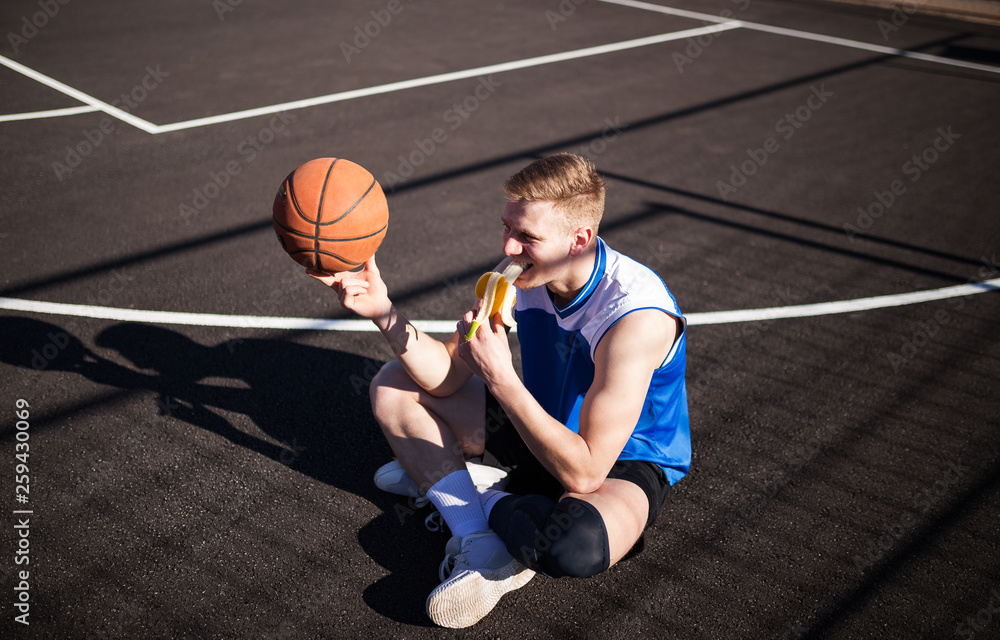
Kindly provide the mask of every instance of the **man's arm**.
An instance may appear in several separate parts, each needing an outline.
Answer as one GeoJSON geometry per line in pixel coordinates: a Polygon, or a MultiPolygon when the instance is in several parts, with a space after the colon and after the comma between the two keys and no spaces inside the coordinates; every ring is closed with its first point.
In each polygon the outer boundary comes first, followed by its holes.
{"type": "Polygon", "coordinates": [[[639,418],[653,373],[665,358],[678,335],[678,320],[658,310],[640,310],[625,316],[606,333],[595,353],[595,377],[581,408],[579,433],[574,433],[550,416],[530,394],[511,367],[501,366],[502,352],[496,322],[491,336],[483,329],[463,352],[470,367],[476,369],[508,415],[531,451],[548,470],[571,492],[586,494],[599,489],[623,449],[639,418]]]}
{"type": "Polygon", "coordinates": [[[393,305],[385,315],[372,319],[383,335],[401,364],[413,380],[431,395],[438,397],[447,397],[462,387],[472,374],[456,354],[460,337],[457,331],[443,343],[420,331],[409,322],[393,305]]]}
{"type": "Polygon", "coordinates": [[[342,306],[362,317],[370,319],[379,329],[397,358],[414,381],[433,396],[443,397],[452,394],[468,380],[472,374],[456,355],[459,336],[457,331],[445,344],[416,329],[396,308],[389,299],[387,290],[373,257],[357,272],[343,272],[332,275],[309,271],[309,275],[322,282],[337,292],[342,306]]]}

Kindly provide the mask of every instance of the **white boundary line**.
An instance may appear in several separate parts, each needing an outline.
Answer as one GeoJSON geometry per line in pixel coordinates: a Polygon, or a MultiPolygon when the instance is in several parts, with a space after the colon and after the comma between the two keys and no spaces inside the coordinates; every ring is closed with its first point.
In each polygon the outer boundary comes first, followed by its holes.
{"type": "Polygon", "coordinates": [[[761,321],[777,319],[822,316],[902,306],[932,301],[959,297],[1000,290],[1000,278],[990,280],[938,289],[831,302],[769,308],[697,313],[687,314],[689,324],[696,325],[722,324],[761,321]]]}
{"type": "MultiPolygon", "coordinates": [[[[99,319],[160,324],[256,329],[301,330],[373,332],[378,330],[371,321],[356,319],[324,319],[193,313],[140,310],[37,301],[0,297],[0,309],[33,313],[63,315],[99,319]]],[[[693,313],[686,315],[689,325],[709,325],[831,315],[902,306],[932,301],[966,296],[1000,290],[1000,277],[991,280],[924,291],[804,305],[756,309],[693,313]]],[[[414,326],[427,333],[452,333],[456,328],[456,321],[418,320],[413,322],[414,326]]]]}
{"type": "Polygon", "coordinates": [[[159,132],[167,132],[291,110],[326,104],[448,82],[587,57],[664,43],[670,41],[725,31],[740,26],[735,22],[696,28],[570,51],[430,76],[300,100],[159,126],[159,132]]]}
{"type": "Polygon", "coordinates": [[[97,99],[72,87],[38,72],[4,56],[0,56],[0,64],[20,73],[38,82],[63,93],[95,108],[149,133],[156,133],[157,126],[108,103],[97,99]]]}
{"type": "Polygon", "coordinates": [[[739,27],[738,22],[723,23],[652,36],[480,67],[391,83],[278,104],[163,125],[157,125],[137,117],[1,55],[0,63],[37,81],[120,119],[148,133],[158,134],[193,128],[343,101],[487,75],[648,46],[681,39],[716,33],[739,27]]]}
{"type": "Polygon", "coordinates": [[[0,55],[0,64],[85,103],[89,106],[25,114],[0,115],[0,122],[83,113],[89,111],[102,111],[151,134],[159,134],[305,108],[447,82],[619,51],[741,28],[930,62],[1000,74],[1000,67],[979,64],[836,37],[689,11],[633,0],[601,0],[602,2],[712,23],[714,25],[542,56],[359,89],[163,125],[154,124],[0,55]]]}
{"type": "MultiPolygon", "coordinates": [[[[986,65],[888,47],[842,38],[751,22],[737,20],[738,26],[747,29],[852,48],[925,61],[995,73],[1000,73],[1000,67],[986,65]]],[[[635,0],[599,0],[606,3],[635,8],[664,14],[710,22],[725,23],[734,22],[731,18],[677,9],[635,0]]]]}
{"type": "Polygon", "coordinates": [[[0,122],[16,121],[58,117],[94,112],[99,110],[96,107],[86,105],[80,106],[43,111],[13,114],[0,115],[0,122]]]}

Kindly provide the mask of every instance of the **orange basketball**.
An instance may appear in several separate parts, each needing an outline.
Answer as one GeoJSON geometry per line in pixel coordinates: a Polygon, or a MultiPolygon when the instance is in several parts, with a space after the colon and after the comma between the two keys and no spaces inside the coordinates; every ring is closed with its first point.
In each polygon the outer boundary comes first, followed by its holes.
{"type": "Polygon", "coordinates": [[[359,165],[344,159],[322,158],[305,163],[290,174],[281,185],[273,204],[273,226],[283,248],[294,260],[313,270],[332,273],[357,269],[376,252],[387,232],[388,208],[384,193],[372,174],[359,165]]]}

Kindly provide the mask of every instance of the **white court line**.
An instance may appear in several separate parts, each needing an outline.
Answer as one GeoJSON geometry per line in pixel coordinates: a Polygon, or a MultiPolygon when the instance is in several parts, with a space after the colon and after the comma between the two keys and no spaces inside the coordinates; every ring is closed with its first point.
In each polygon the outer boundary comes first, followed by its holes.
{"type": "Polygon", "coordinates": [[[14,61],[4,56],[0,56],[0,64],[20,73],[38,82],[63,93],[95,108],[149,133],[155,133],[156,125],[135,116],[119,108],[98,99],[14,61]]]}
{"type": "Polygon", "coordinates": [[[94,112],[100,109],[88,105],[80,106],[43,111],[13,114],[0,115],[0,122],[16,121],[66,116],[94,112]]]}
{"type": "MultiPolygon", "coordinates": [[[[157,324],[263,329],[373,332],[378,330],[371,321],[356,319],[326,319],[192,313],[140,310],[37,301],[0,297],[0,309],[38,313],[157,324]]],[[[1000,289],[1000,278],[991,280],[924,291],[804,305],[757,309],[694,313],[687,314],[688,325],[708,325],[830,315],[895,307],[983,293],[1000,289]]],[[[411,323],[425,333],[450,333],[456,330],[456,321],[416,320],[411,323]]]]}
{"type": "MultiPolygon", "coordinates": [[[[941,64],[995,73],[1000,73],[1000,67],[986,65],[888,47],[842,38],[751,22],[736,20],[739,27],[763,32],[869,51],[941,64]]],[[[732,17],[725,17],[677,9],[635,0],[600,0],[606,3],[631,7],[664,14],[710,22],[727,23],[733,22],[732,17]]]]}
{"type": "Polygon", "coordinates": [[[430,76],[300,100],[159,126],[157,132],[167,132],[298,109],[437,84],[537,66],[642,47],[729,30],[738,27],[737,22],[727,23],[723,20],[722,24],[685,30],[570,51],[430,76]]]}
{"type": "Polygon", "coordinates": [[[990,280],[932,290],[812,304],[770,308],[724,311],[687,314],[689,324],[698,325],[723,324],[789,318],[809,317],[838,314],[894,307],[977,294],[992,291],[1000,290],[1000,278],[990,280]]]}
{"type": "MultiPolygon", "coordinates": [[[[163,125],[157,125],[137,117],[0,55],[0,63],[39,82],[77,99],[96,110],[103,111],[151,134],[157,134],[204,126],[387,93],[485,75],[608,53],[741,28],[919,60],[1000,74],[1000,68],[830,36],[689,11],[633,0],[600,0],[604,2],[707,22],[717,23],[715,25],[532,58],[425,77],[272,105],[163,125]]],[[[11,116],[0,116],[0,121],[28,119],[29,114],[15,114],[11,116]]],[[[62,113],[51,112],[50,118],[56,115],[71,115],[67,110],[62,113]]]]}
{"type": "Polygon", "coordinates": [[[73,97],[95,108],[115,116],[149,133],[159,134],[310,107],[454,81],[588,57],[653,45],[681,39],[722,32],[739,26],[736,22],[728,23],[717,24],[591,47],[458,71],[440,74],[282,103],[164,125],[156,125],[99,100],[5,57],[0,56],[0,63],[33,79],[73,97]]]}

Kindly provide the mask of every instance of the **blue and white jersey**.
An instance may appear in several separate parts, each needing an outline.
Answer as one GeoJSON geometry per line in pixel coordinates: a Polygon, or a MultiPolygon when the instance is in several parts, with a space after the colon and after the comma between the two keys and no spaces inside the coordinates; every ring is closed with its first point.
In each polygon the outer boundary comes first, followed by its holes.
{"type": "Polygon", "coordinates": [[[629,313],[643,309],[659,309],[681,320],[681,333],[666,359],[653,374],[641,415],[619,459],[651,461],[662,467],[671,486],[690,470],[691,452],[688,407],[685,382],[686,348],[686,322],[673,296],[656,272],[609,247],[597,237],[597,252],[594,269],[586,285],[569,305],[557,308],[547,287],[518,291],[515,307],[518,337],[521,345],[523,374],[526,387],[549,414],[575,432],[579,432],[579,415],[583,400],[594,379],[594,354],[601,339],[616,322],[629,313]]]}

